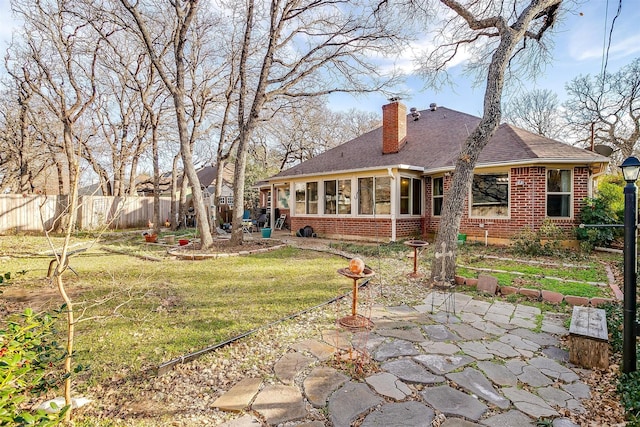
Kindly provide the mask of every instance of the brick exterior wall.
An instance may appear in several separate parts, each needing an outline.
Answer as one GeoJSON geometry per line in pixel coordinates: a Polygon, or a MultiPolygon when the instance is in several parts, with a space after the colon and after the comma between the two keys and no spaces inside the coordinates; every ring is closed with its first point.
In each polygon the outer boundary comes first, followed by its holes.
{"type": "MultiPolygon", "coordinates": [[[[390,218],[366,218],[322,217],[304,217],[299,216],[291,218],[291,229],[293,233],[307,225],[311,226],[314,232],[322,237],[333,238],[340,238],[358,240],[374,240],[389,241],[392,236],[392,223],[390,218]]],[[[396,235],[398,239],[421,236],[422,218],[408,218],[396,220],[396,235]]]]}
{"type": "Polygon", "coordinates": [[[382,107],[383,113],[383,144],[382,148],[384,154],[395,153],[399,152],[402,147],[406,142],[407,127],[406,118],[406,107],[404,104],[397,102],[393,102],[382,107]]]}
{"type": "MultiPolygon", "coordinates": [[[[484,241],[486,230],[488,239],[494,242],[504,242],[513,237],[526,228],[537,230],[547,219],[554,224],[563,230],[565,239],[574,239],[573,230],[580,222],[580,212],[584,204],[583,199],[588,196],[589,170],[585,167],[574,167],[573,172],[573,183],[572,218],[547,218],[546,213],[546,167],[520,167],[510,169],[510,218],[469,218],[469,211],[468,200],[465,199],[464,211],[460,227],[460,232],[468,235],[468,239],[484,241]]],[[[439,217],[432,217],[432,184],[431,179],[427,178],[425,192],[426,212],[423,231],[424,235],[434,235],[437,231],[439,224],[439,217]]],[[[451,177],[444,176],[444,191],[446,196],[451,184],[451,177]]]]}

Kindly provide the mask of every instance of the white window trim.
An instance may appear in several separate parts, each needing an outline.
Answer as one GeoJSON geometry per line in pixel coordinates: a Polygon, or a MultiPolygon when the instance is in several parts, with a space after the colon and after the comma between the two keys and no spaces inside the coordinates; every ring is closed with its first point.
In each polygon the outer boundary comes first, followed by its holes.
{"type": "Polygon", "coordinates": [[[402,218],[419,218],[423,216],[424,210],[424,203],[422,203],[424,199],[424,184],[423,180],[419,177],[412,176],[408,175],[400,175],[398,181],[399,186],[396,190],[398,195],[397,200],[397,208],[398,216],[402,218]],[[409,196],[408,194],[409,202],[409,213],[405,214],[401,213],[401,203],[402,199],[401,188],[401,182],[403,178],[410,180],[409,187],[409,196]],[[421,206],[420,207],[420,214],[413,214],[413,205],[414,201],[413,194],[413,185],[416,180],[421,182],[420,195],[421,206]]]}
{"type": "Polygon", "coordinates": [[[435,212],[435,198],[442,199],[444,203],[444,176],[440,176],[442,177],[433,177],[431,180],[431,213],[432,217],[440,218],[441,217],[441,213],[436,215],[435,212]],[[443,194],[441,195],[436,196],[435,193],[435,180],[437,179],[441,179],[443,184],[443,194]]]}
{"type": "Polygon", "coordinates": [[[574,220],[574,192],[575,188],[574,181],[574,168],[568,168],[564,169],[562,168],[545,168],[545,193],[544,197],[545,207],[545,218],[552,220],[574,220]],[[571,192],[548,192],[548,174],[549,170],[567,170],[570,172],[570,176],[571,192]],[[551,195],[569,195],[569,216],[548,216],[548,196],[551,195]]]}

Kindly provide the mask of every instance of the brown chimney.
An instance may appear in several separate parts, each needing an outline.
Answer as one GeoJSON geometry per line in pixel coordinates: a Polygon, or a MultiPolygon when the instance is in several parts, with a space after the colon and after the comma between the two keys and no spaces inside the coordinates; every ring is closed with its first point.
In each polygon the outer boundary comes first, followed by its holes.
{"type": "Polygon", "coordinates": [[[405,105],[393,99],[392,102],[382,107],[383,111],[383,145],[382,149],[384,154],[396,153],[400,151],[402,147],[406,142],[407,127],[406,116],[407,114],[405,105]]]}

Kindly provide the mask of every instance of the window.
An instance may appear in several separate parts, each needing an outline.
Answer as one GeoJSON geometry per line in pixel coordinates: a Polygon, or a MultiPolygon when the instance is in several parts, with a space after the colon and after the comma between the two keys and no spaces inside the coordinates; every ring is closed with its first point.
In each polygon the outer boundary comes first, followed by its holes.
{"type": "Polygon", "coordinates": [[[295,191],[295,214],[318,214],[318,182],[308,182],[306,183],[296,183],[294,187],[295,191]]]}
{"type": "Polygon", "coordinates": [[[306,205],[305,204],[306,200],[305,187],[305,183],[295,183],[295,214],[305,214],[306,205]]]}
{"type": "Polygon", "coordinates": [[[433,190],[432,194],[433,202],[433,216],[440,216],[442,211],[444,195],[444,187],[443,183],[444,181],[443,177],[433,178],[433,190]]]}
{"type": "Polygon", "coordinates": [[[336,214],[337,210],[337,182],[334,180],[330,181],[324,181],[324,187],[325,201],[324,214],[336,214]]]}
{"type": "Polygon", "coordinates": [[[358,178],[358,213],[362,215],[383,214],[390,214],[391,206],[391,194],[390,177],[381,177],[377,178],[369,177],[367,178],[358,178]]]}
{"type": "Polygon", "coordinates": [[[507,217],[509,205],[509,181],[508,174],[489,174],[487,175],[474,175],[472,185],[471,216],[480,217],[507,217]]]}
{"type": "Polygon", "coordinates": [[[550,170],[547,170],[547,217],[571,217],[571,204],[572,178],[570,170],[565,170],[554,169],[550,170]]]}
{"type": "Polygon", "coordinates": [[[406,214],[421,215],[421,181],[422,180],[402,177],[400,181],[400,214],[406,214]]]}
{"type": "Polygon", "coordinates": [[[288,209],[289,207],[289,200],[290,192],[289,188],[277,188],[276,190],[277,198],[277,202],[276,207],[283,209],[288,209]]]}
{"type": "Polygon", "coordinates": [[[233,206],[234,200],[233,196],[227,196],[227,205],[232,206],[233,206]]]}
{"type": "Polygon", "coordinates": [[[350,178],[345,180],[338,180],[338,214],[351,214],[351,182],[350,178]]]}
{"type": "Polygon", "coordinates": [[[220,196],[218,202],[219,205],[224,205],[226,201],[226,197],[224,196],[220,196]]]}
{"type": "Polygon", "coordinates": [[[306,190],[307,194],[306,195],[307,209],[306,214],[318,214],[318,182],[308,182],[306,185],[306,190]]]}

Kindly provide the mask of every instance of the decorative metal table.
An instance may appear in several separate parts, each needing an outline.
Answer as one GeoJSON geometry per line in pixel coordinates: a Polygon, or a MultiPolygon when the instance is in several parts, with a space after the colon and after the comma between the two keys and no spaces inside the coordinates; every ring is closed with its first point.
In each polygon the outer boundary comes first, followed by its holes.
{"type": "Polygon", "coordinates": [[[413,248],[414,250],[414,265],[413,272],[408,274],[410,277],[417,278],[422,277],[422,274],[417,272],[418,248],[422,248],[427,246],[428,242],[420,240],[409,240],[404,242],[404,244],[413,248]]]}
{"type": "Polygon", "coordinates": [[[355,274],[348,268],[342,268],[337,270],[338,273],[353,280],[352,303],[352,308],[351,315],[339,319],[338,323],[342,326],[355,329],[364,328],[371,328],[374,324],[367,318],[358,314],[357,313],[358,284],[358,280],[371,277],[375,274],[373,270],[365,267],[364,271],[360,274],[355,274]]]}

